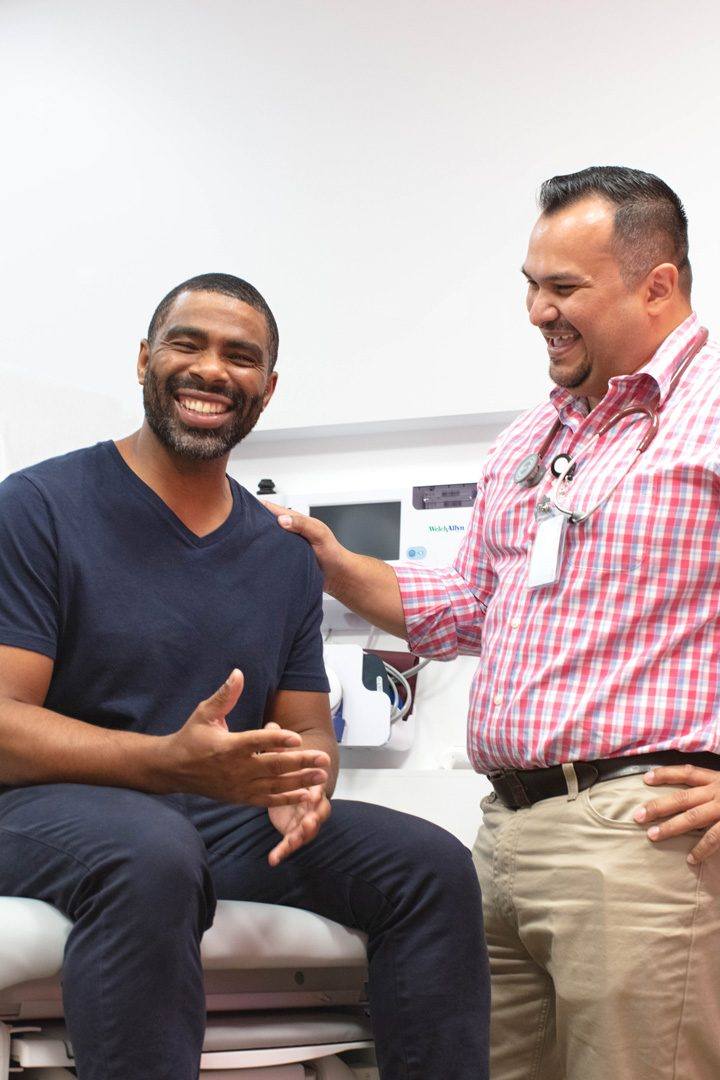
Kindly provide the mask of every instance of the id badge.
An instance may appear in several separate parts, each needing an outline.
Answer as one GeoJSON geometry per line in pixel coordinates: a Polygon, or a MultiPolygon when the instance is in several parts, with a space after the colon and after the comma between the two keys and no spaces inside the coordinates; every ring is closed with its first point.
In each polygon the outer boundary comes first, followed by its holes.
{"type": "Polygon", "coordinates": [[[558,579],[563,552],[565,536],[569,520],[565,514],[555,512],[542,517],[539,521],[529,560],[528,575],[528,588],[534,588],[555,583],[558,579]]]}

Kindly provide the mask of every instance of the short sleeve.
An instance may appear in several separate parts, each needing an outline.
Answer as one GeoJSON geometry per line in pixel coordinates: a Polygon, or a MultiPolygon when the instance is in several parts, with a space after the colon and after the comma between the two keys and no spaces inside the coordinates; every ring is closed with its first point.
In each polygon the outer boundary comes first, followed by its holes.
{"type": "Polygon", "coordinates": [[[320,630],[322,619],[322,576],[313,556],[308,551],[308,584],[304,614],[297,631],[279,684],[278,689],[329,693],[330,687],[326,676],[323,658],[323,644],[320,630]]]}
{"type": "Polygon", "coordinates": [[[52,521],[44,498],[34,483],[22,474],[14,474],[0,484],[0,644],[31,650],[55,659],[57,652],[59,624],[57,545],[52,521]]]}

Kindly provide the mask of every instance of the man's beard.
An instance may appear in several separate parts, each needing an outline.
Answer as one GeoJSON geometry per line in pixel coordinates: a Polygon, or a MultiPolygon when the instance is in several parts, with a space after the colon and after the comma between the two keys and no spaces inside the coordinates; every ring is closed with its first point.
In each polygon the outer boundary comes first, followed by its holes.
{"type": "Polygon", "coordinates": [[[196,460],[213,460],[227,455],[254,427],[263,409],[262,395],[252,397],[223,388],[222,395],[232,402],[234,414],[220,429],[188,428],[177,416],[174,394],[181,390],[203,390],[213,392],[212,388],[199,385],[187,377],[170,376],[164,385],[160,383],[150,365],[146,370],[143,388],[143,404],[148,425],[163,445],[178,455],[196,460]]]}
{"type": "Polygon", "coordinates": [[[559,386],[566,389],[571,390],[578,388],[587,380],[592,371],[592,363],[586,355],[576,367],[568,371],[558,371],[551,362],[549,370],[550,379],[559,386]]]}

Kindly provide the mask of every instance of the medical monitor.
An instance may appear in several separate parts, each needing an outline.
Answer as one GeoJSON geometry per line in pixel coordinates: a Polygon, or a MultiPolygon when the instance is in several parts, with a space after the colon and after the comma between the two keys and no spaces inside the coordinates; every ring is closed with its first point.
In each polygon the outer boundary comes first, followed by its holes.
{"type": "Polygon", "coordinates": [[[357,502],[353,503],[309,505],[309,513],[329,526],[341,544],[354,552],[387,561],[400,559],[401,501],[380,502],[357,502]]]}

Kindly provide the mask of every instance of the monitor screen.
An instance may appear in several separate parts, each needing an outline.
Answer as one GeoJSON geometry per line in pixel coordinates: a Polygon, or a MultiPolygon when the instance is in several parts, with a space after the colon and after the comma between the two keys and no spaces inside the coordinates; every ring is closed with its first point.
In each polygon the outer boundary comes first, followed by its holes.
{"type": "Polygon", "coordinates": [[[401,504],[399,501],[352,504],[309,506],[309,513],[329,526],[342,545],[355,552],[385,560],[398,560],[400,555],[400,528],[401,504]]]}

